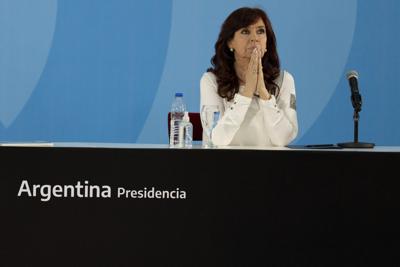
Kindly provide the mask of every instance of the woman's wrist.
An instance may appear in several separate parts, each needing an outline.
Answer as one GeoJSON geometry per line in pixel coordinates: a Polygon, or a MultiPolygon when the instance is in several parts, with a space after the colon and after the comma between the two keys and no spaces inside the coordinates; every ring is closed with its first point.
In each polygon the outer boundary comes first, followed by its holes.
{"type": "Polygon", "coordinates": [[[248,90],[243,90],[243,92],[238,93],[241,94],[243,96],[251,98],[253,97],[253,92],[252,92],[248,90]]]}
{"type": "Polygon", "coordinates": [[[265,100],[269,100],[271,99],[271,95],[265,87],[259,90],[259,95],[261,99],[265,100]]]}

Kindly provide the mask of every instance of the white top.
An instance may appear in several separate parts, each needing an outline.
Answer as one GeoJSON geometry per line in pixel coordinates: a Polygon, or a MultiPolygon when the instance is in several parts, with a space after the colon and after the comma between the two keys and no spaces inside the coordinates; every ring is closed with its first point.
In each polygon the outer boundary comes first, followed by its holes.
{"type": "MultiPolygon", "coordinates": [[[[286,146],[297,136],[298,130],[295,95],[295,87],[294,80],[291,74],[285,71],[281,88],[277,100],[273,94],[269,100],[263,100],[257,97],[249,98],[237,93],[232,100],[228,102],[226,98],[222,98],[218,95],[216,77],[213,73],[209,72],[204,73],[200,82],[201,97],[200,106],[205,105],[218,105],[221,111],[221,118],[212,132],[212,140],[214,144],[224,146],[229,145],[252,146],[286,146]]],[[[244,86],[240,86],[239,92],[244,91],[244,86]]]]}

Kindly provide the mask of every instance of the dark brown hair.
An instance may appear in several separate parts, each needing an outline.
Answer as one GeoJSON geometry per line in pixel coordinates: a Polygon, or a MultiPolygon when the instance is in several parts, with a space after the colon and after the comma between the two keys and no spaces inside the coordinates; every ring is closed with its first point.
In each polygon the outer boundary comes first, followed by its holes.
{"type": "Polygon", "coordinates": [[[239,79],[236,74],[234,67],[235,60],[234,55],[229,49],[228,42],[232,40],[236,31],[249,26],[257,22],[257,20],[262,19],[266,27],[267,41],[267,52],[262,59],[264,77],[264,81],[269,92],[276,96],[279,94],[279,87],[273,82],[280,75],[280,64],[276,46],[276,38],[270,21],[267,15],[262,9],[243,7],[232,12],[227,18],[222,25],[217,42],[215,44],[215,54],[210,61],[213,67],[206,70],[215,74],[217,78],[218,90],[218,94],[229,101],[233,99],[234,95],[239,92],[239,79]]]}

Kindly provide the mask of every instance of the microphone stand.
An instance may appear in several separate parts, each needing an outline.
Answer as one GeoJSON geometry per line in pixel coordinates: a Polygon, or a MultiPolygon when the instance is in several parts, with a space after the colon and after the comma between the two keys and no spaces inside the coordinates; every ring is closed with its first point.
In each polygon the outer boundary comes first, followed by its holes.
{"type": "Polygon", "coordinates": [[[339,143],[338,144],[339,147],[346,148],[372,148],[376,145],[374,143],[358,142],[358,130],[359,114],[359,110],[361,109],[355,108],[354,109],[354,113],[353,117],[354,123],[354,140],[353,142],[339,143]]]}

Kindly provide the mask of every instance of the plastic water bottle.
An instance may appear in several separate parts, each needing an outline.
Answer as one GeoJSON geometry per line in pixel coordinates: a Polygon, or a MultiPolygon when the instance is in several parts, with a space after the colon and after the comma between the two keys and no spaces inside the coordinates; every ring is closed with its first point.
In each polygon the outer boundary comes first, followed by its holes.
{"type": "Polygon", "coordinates": [[[183,140],[179,138],[179,128],[184,116],[185,110],[186,112],[186,107],[183,98],[183,93],[176,93],[175,96],[173,103],[172,101],[171,109],[170,114],[171,112],[170,129],[170,147],[176,148],[180,148],[184,146],[183,140]]]}
{"type": "Polygon", "coordinates": [[[185,110],[184,116],[179,128],[179,135],[180,143],[183,143],[183,147],[188,148],[192,148],[193,134],[193,126],[191,122],[190,123],[189,113],[186,111],[185,110]]]}

